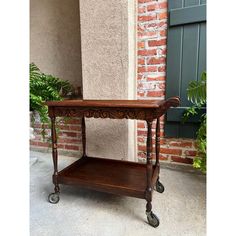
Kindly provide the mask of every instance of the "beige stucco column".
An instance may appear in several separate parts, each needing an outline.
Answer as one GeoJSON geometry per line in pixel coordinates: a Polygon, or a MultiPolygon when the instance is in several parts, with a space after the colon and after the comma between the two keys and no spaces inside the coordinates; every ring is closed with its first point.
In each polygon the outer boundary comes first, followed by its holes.
{"type": "MultiPolygon", "coordinates": [[[[92,0],[86,1],[80,0],[80,13],[81,25],[83,77],[82,83],[83,85],[83,95],[84,99],[135,99],[136,90],[135,75],[135,44],[136,46],[135,37],[135,1],[119,0],[92,0]]],[[[90,156],[104,157],[118,159],[135,160],[135,152],[136,148],[135,141],[135,126],[133,121],[121,120],[86,119],[87,145],[87,151],[90,156]]]]}
{"type": "Polygon", "coordinates": [[[30,62],[34,62],[44,73],[53,75],[65,80],[69,80],[74,86],[81,86],[82,81],[81,70],[80,34],[79,27],[80,26],[79,19],[79,0],[30,0],[30,62]]]}

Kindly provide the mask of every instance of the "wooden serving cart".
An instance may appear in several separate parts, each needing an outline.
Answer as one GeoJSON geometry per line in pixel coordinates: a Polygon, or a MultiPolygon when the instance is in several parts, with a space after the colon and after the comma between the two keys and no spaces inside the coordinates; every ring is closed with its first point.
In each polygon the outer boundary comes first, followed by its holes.
{"type": "Polygon", "coordinates": [[[159,161],[160,139],[160,123],[159,118],[171,107],[177,107],[180,102],[178,97],[173,97],[164,101],[150,100],[76,100],[54,101],[47,102],[48,109],[51,122],[52,146],[52,153],[54,169],[53,177],[54,193],[51,193],[48,198],[49,202],[54,204],[59,202],[59,195],[60,191],[59,184],[73,185],[119,195],[123,195],[145,199],[147,200],[146,209],[147,220],[151,226],[156,227],[159,225],[159,219],[152,211],[152,194],[155,187],[158,192],[162,193],[165,187],[160,183],[159,178],[160,166],[159,161]],[[146,164],[92,157],[86,156],[86,143],[85,118],[92,118],[129,119],[143,120],[147,122],[146,164]],[[56,134],[55,121],[56,117],[82,117],[82,136],[83,154],[81,158],[59,172],[58,169],[57,135],[56,134]],[[156,136],[155,145],[156,159],[154,164],[151,159],[152,143],[152,122],[157,119],[156,126],[156,136]]]}

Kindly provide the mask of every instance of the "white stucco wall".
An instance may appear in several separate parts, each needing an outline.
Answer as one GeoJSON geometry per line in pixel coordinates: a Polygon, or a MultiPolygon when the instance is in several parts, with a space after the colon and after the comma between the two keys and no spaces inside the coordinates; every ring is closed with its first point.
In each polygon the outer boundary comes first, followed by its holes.
{"type": "MultiPolygon", "coordinates": [[[[128,93],[127,84],[128,52],[127,10],[127,0],[90,0],[90,1],[80,1],[82,44],[83,76],[83,93],[84,99],[127,99],[128,93]]],[[[128,125],[127,120],[118,120],[86,119],[87,129],[87,148],[89,156],[95,156],[112,158],[117,159],[127,159],[128,147],[128,125]]]]}
{"type": "Polygon", "coordinates": [[[76,86],[81,86],[82,81],[81,76],[81,62],[79,24],[79,7],[78,0],[30,0],[30,62],[34,62],[43,72],[51,74],[65,80],[68,80],[76,86]]]}
{"type": "MultiPolygon", "coordinates": [[[[83,91],[84,99],[129,99],[128,77],[129,59],[129,47],[128,0],[89,0],[80,2],[81,22],[82,46],[83,76],[83,91]]],[[[129,135],[129,125],[127,120],[118,120],[86,119],[87,127],[87,146],[88,154],[92,156],[107,157],[117,159],[129,159],[128,143],[129,135]]]]}

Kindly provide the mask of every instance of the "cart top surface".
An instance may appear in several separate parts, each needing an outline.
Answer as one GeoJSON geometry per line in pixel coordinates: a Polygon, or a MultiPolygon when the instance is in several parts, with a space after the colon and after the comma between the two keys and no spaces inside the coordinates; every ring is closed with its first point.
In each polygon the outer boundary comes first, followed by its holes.
{"type": "Polygon", "coordinates": [[[179,98],[177,97],[172,97],[166,100],[115,100],[71,100],[55,101],[51,101],[45,102],[46,105],[50,107],[118,107],[123,108],[121,107],[128,108],[158,108],[168,103],[172,106],[178,106],[180,102],[179,98]]]}

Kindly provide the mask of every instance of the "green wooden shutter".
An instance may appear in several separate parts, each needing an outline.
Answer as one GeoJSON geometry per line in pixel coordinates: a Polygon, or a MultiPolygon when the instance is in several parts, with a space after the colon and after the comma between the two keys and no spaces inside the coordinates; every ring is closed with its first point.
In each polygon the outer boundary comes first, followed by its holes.
{"type": "Polygon", "coordinates": [[[202,0],[168,0],[168,10],[169,14],[167,44],[167,68],[166,91],[166,97],[179,96],[181,100],[181,105],[177,108],[172,108],[167,112],[165,130],[165,136],[170,137],[184,137],[191,138],[195,137],[196,132],[198,128],[198,117],[193,118],[183,125],[181,121],[183,113],[191,104],[187,99],[187,89],[188,85],[191,80],[199,80],[202,72],[206,70],[206,1],[202,0]]]}

